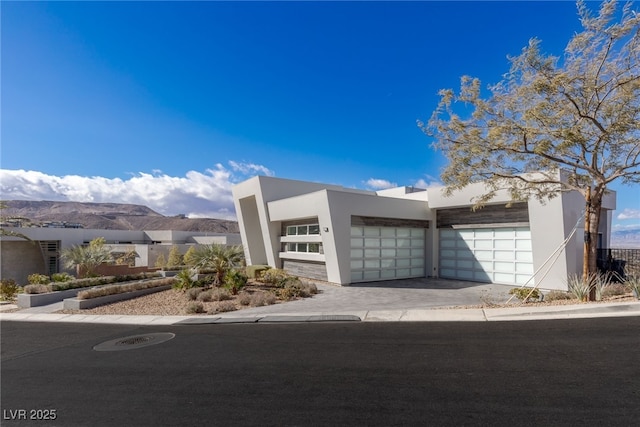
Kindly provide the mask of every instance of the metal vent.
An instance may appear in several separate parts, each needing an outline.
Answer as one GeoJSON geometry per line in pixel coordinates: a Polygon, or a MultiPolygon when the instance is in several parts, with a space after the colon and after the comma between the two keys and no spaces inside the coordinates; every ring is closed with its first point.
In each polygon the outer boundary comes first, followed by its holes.
{"type": "Polygon", "coordinates": [[[162,343],[170,340],[176,336],[172,333],[151,333],[149,334],[137,335],[110,340],[97,345],[92,348],[96,351],[113,351],[130,350],[145,347],[162,343]]]}

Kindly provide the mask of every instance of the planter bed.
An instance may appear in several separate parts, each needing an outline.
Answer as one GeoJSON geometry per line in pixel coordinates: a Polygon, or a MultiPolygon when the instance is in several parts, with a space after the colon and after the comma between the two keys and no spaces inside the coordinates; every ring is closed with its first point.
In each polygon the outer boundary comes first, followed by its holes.
{"type": "Polygon", "coordinates": [[[95,286],[90,286],[88,287],[78,288],[39,294],[28,294],[22,293],[17,295],[17,305],[21,308],[27,308],[47,305],[62,301],[66,298],[71,298],[77,296],[78,292],[92,288],[95,286]]]}
{"type": "Polygon", "coordinates": [[[161,286],[133,291],[98,297],[88,299],[68,298],[63,300],[63,309],[76,310],[88,309],[107,304],[130,299],[149,294],[166,290],[171,289],[172,285],[164,285],[161,286]]]}

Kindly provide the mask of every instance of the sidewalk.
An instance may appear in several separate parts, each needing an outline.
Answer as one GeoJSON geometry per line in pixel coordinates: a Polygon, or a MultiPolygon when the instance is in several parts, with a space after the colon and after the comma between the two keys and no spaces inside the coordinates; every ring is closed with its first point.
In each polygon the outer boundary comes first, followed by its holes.
{"type": "Polygon", "coordinates": [[[245,310],[217,315],[181,316],[165,316],[143,315],[137,316],[115,315],[97,315],[63,314],[21,311],[14,313],[0,313],[0,321],[61,322],[145,325],[179,325],[202,324],[243,323],[313,322],[363,321],[368,322],[398,321],[417,322],[464,322],[509,321],[565,319],[640,316],[640,301],[630,303],[608,303],[588,305],[574,305],[539,307],[490,308],[478,309],[450,309],[444,308],[393,310],[368,310],[345,312],[292,312],[260,314],[244,312],[245,310]]]}

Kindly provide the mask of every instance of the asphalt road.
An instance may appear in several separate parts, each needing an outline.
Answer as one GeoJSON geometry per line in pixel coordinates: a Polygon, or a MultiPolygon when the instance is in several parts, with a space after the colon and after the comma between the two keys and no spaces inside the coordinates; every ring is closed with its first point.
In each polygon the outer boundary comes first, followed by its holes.
{"type": "Polygon", "coordinates": [[[512,425],[637,425],[640,414],[640,317],[523,322],[250,324],[141,327],[119,325],[1,322],[1,425],[58,426],[277,426],[512,425]],[[103,342],[131,336],[159,332],[174,332],[175,338],[155,345],[121,351],[97,351],[92,348],[103,342]]]}

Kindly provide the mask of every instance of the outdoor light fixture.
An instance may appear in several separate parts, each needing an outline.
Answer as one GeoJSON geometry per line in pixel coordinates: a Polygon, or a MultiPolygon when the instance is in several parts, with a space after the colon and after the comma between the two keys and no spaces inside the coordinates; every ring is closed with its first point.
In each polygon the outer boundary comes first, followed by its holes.
{"type": "Polygon", "coordinates": [[[323,227],[323,231],[326,232],[330,231],[329,230],[328,227],[323,227]]]}

